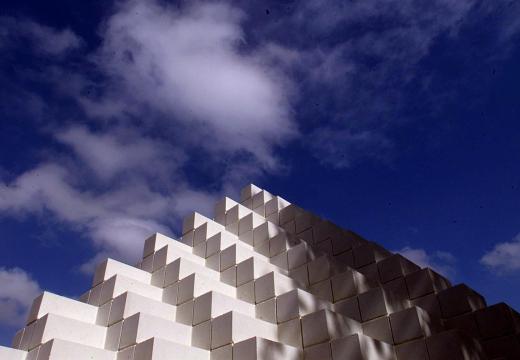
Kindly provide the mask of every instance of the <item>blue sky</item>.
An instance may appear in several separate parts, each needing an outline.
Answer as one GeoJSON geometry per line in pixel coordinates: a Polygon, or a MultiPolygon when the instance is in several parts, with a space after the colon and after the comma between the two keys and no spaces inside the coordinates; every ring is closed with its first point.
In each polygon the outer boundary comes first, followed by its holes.
{"type": "Polygon", "coordinates": [[[25,311],[41,289],[76,297],[89,287],[93,265],[106,256],[133,262],[140,253],[143,239],[154,231],[177,235],[182,217],[194,209],[211,216],[212,204],[226,193],[236,198],[240,187],[251,182],[381,244],[445,273],[455,282],[465,282],[487,297],[489,303],[504,301],[520,309],[520,141],[520,4],[513,1],[440,0],[328,1],[317,0],[253,2],[247,1],[95,1],[81,2],[63,0],[51,2],[7,1],[0,17],[0,227],[0,343],[8,343],[14,331],[22,325],[25,311]]]}

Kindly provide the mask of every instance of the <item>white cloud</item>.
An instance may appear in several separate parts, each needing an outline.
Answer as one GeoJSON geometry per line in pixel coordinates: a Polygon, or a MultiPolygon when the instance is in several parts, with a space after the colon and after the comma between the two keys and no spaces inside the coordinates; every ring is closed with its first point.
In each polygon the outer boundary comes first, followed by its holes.
{"type": "Polygon", "coordinates": [[[520,270],[520,233],[509,242],[505,242],[496,244],[493,249],[483,255],[479,261],[490,269],[499,273],[506,273],[520,270]]]}
{"type": "Polygon", "coordinates": [[[135,1],[131,0],[120,4],[116,12],[107,22],[103,32],[103,45],[93,58],[98,67],[109,79],[103,96],[98,99],[79,96],[80,101],[92,116],[110,117],[119,116],[124,113],[140,116],[151,110],[159,113],[172,128],[178,125],[189,129],[192,142],[201,147],[220,152],[246,151],[252,154],[267,168],[276,165],[271,148],[296,135],[296,127],[292,119],[289,101],[290,82],[286,76],[270,64],[268,56],[262,57],[260,52],[246,52],[242,46],[247,40],[241,27],[244,13],[226,3],[208,3],[198,2],[184,7],[180,10],[156,1],[135,1]]]}
{"type": "Polygon", "coordinates": [[[407,246],[395,252],[400,254],[421,267],[428,267],[447,277],[453,277],[456,273],[455,265],[456,263],[456,258],[450,253],[443,251],[436,251],[428,254],[424,249],[414,248],[407,246]]]}
{"type": "Polygon", "coordinates": [[[15,327],[21,326],[26,318],[28,309],[32,303],[33,299],[37,297],[41,293],[41,289],[36,281],[32,279],[30,275],[21,269],[17,268],[13,268],[9,269],[0,267],[0,323],[15,327]]]}

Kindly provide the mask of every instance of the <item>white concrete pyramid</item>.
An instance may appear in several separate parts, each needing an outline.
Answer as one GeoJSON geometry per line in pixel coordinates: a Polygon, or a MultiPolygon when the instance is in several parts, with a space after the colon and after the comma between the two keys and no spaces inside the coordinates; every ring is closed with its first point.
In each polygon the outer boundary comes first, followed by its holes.
{"type": "Polygon", "coordinates": [[[449,281],[429,268],[423,269],[401,256],[390,252],[350,231],[345,230],[253,185],[242,189],[240,203],[226,197],[215,205],[214,221],[195,212],[184,220],[182,238],[178,241],[157,233],[145,241],[142,261],[135,267],[109,259],[98,266],[90,289],[78,301],[45,292],[34,301],[25,327],[16,334],[11,348],[0,347],[0,360],[96,359],[103,360],[250,360],[291,360],[295,359],[374,360],[520,359],[520,315],[503,303],[487,307],[483,297],[465,285],[451,286],[449,281]]]}

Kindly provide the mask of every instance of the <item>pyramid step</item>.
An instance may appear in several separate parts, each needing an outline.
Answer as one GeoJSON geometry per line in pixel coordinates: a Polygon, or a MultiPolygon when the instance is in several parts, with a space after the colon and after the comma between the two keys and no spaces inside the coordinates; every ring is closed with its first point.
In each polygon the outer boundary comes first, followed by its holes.
{"type": "Polygon", "coordinates": [[[137,313],[123,321],[118,347],[120,350],[130,346],[135,345],[152,337],[159,337],[167,340],[186,345],[189,345],[191,341],[191,327],[175,322],[142,313],[137,313]]]}
{"type": "Polygon", "coordinates": [[[398,279],[386,284],[384,287],[376,287],[358,295],[359,306],[362,320],[367,321],[399,311],[410,307],[410,303],[406,286],[403,279],[398,279]]]}
{"type": "Polygon", "coordinates": [[[299,318],[306,315],[320,310],[321,309],[330,309],[332,308],[331,304],[318,298],[316,296],[301,289],[296,289],[280,295],[276,299],[276,314],[277,322],[280,323],[299,318]]]}
{"type": "Polygon", "coordinates": [[[331,282],[334,302],[341,301],[339,300],[350,298],[365,292],[372,288],[377,287],[377,283],[373,282],[363,274],[353,269],[349,269],[331,277],[331,282]]]}
{"type": "Polygon", "coordinates": [[[198,264],[184,258],[178,258],[164,267],[164,281],[160,281],[163,276],[161,273],[154,277],[154,283],[160,285],[162,282],[163,287],[167,287],[195,273],[203,275],[204,277],[218,281],[220,280],[220,273],[211,269],[207,268],[203,265],[198,264]]]}
{"type": "MultiPolygon", "coordinates": [[[[176,306],[159,301],[150,299],[148,298],[132,292],[125,292],[114,299],[111,304],[109,311],[108,322],[104,325],[107,326],[112,325],[137,313],[141,313],[162,318],[166,320],[174,321],[176,316],[176,306]]],[[[100,323],[99,318],[98,319],[98,323],[100,323]]]]}
{"type": "Polygon", "coordinates": [[[206,247],[205,258],[207,258],[220,252],[224,249],[234,244],[238,244],[238,238],[234,235],[226,231],[222,231],[209,238],[206,243],[206,247]]]}
{"type": "Polygon", "coordinates": [[[99,284],[117,274],[122,275],[126,277],[146,284],[150,284],[151,278],[151,274],[147,272],[142,270],[118,261],[108,258],[97,266],[93,280],[92,287],[94,287],[99,284]]]}
{"type": "Polygon", "coordinates": [[[481,309],[486,307],[485,299],[475,291],[464,284],[460,284],[439,292],[437,296],[440,304],[443,318],[447,319],[459,315],[481,309]]]}
{"type": "MultiPolygon", "coordinates": [[[[355,334],[331,341],[330,345],[331,349],[331,358],[334,360],[342,360],[346,359],[353,360],[394,360],[396,359],[393,347],[390,345],[376,340],[368,336],[360,334],[355,334]]],[[[414,360],[420,360],[418,358],[414,360]]]]}
{"type": "MultiPolygon", "coordinates": [[[[172,242],[156,251],[153,255],[153,265],[151,273],[155,271],[180,258],[182,258],[201,265],[204,265],[204,260],[198,256],[193,254],[193,248],[178,241],[174,240],[172,242]]],[[[152,256],[150,254],[149,258],[152,256]]]]}
{"type": "Polygon", "coordinates": [[[193,326],[212,319],[230,311],[234,311],[250,317],[255,317],[255,309],[254,305],[241,301],[229,296],[224,295],[218,292],[210,291],[194,299],[194,313],[193,326]]]}
{"type": "Polygon", "coordinates": [[[438,293],[452,286],[448,280],[428,267],[408,274],[405,277],[406,284],[409,291],[410,299],[414,299],[418,298],[434,293],[438,293]]]}
{"type": "Polygon", "coordinates": [[[178,359],[201,360],[210,360],[210,352],[208,351],[166,340],[159,337],[153,337],[136,345],[134,351],[133,355],[129,360],[165,360],[178,359]]]}
{"type": "Polygon", "coordinates": [[[292,279],[284,275],[272,271],[254,280],[255,301],[257,304],[264,301],[271,299],[275,297],[286,293],[299,287],[298,283],[292,279]]]}
{"type": "Polygon", "coordinates": [[[195,230],[195,229],[203,224],[208,222],[212,220],[196,212],[194,212],[187,216],[183,219],[182,234],[183,235],[195,230]]]}
{"type": "MultiPolygon", "coordinates": [[[[89,360],[93,359],[106,360],[115,360],[116,356],[116,352],[101,349],[74,342],[58,339],[52,339],[39,347],[28,353],[26,360],[36,359],[41,360],[63,360],[68,359],[89,360]]],[[[0,358],[4,359],[1,355],[0,351],[0,358]]]]}
{"type": "Polygon", "coordinates": [[[306,347],[339,338],[349,335],[362,332],[361,324],[355,320],[346,317],[342,315],[326,309],[325,309],[306,315],[301,318],[302,330],[303,346],[306,347]]]}
{"type": "Polygon", "coordinates": [[[215,291],[233,298],[236,298],[236,288],[232,286],[197,273],[193,273],[179,281],[178,285],[177,306],[187,301],[191,300],[211,291],[215,291]]]}
{"type": "Polygon", "coordinates": [[[234,206],[238,204],[237,202],[232,199],[228,197],[224,197],[224,198],[217,202],[214,208],[214,220],[219,223],[223,225],[225,225],[226,213],[234,206]]]}
{"type": "Polygon", "coordinates": [[[262,337],[273,341],[277,341],[277,329],[276,325],[257,319],[244,315],[234,311],[232,311],[214,318],[211,324],[211,349],[215,349],[222,346],[242,341],[255,336],[262,337]]]}
{"type": "Polygon", "coordinates": [[[259,337],[252,337],[254,338],[247,339],[234,344],[232,351],[233,353],[233,360],[300,360],[304,358],[301,350],[297,348],[259,337]]]}
{"type": "MultiPolygon", "coordinates": [[[[253,229],[253,245],[255,248],[260,246],[266,242],[282,233],[286,232],[276,224],[269,221],[265,221],[260,224],[253,229]]],[[[269,254],[263,253],[267,256],[269,254]]]]}
{"type": "Polygon", "coordinates": [[[19,345],[19,349],[24,350],[31,350],[53,339],[57,339],[75,342],[102,349],[104,347],[106,332],[106,327],[95,325],[49,313],[26,327],[19,345]]]}
{"type": "Polygon", "coordinates": [[[443,360],[447,359],[454,360],[484,360],[486,357],[480,344],[474,339],[457,330],[449,330],[438,333],[426,338],[426,345],[430,360],[443,360]]]}
{"type": "Polygon", "coordinates": [[[100,284],[96,285],[90,292],[88,303],[92,305],[99,306],[105,304],[116,297],[128,291],[156,300],[162,300],[162,289],[124,276],[119,274],[117,274],[100,284]]]}
{"type": "Polygon", "coordinates": [[[27,324],[28,324],[40,318],[49,313],[52,313],[73,319],[93,324],[95,323],[98,311],[98,307],[61,296],[45,291],[33,301],[27,320],[27,324]]]}

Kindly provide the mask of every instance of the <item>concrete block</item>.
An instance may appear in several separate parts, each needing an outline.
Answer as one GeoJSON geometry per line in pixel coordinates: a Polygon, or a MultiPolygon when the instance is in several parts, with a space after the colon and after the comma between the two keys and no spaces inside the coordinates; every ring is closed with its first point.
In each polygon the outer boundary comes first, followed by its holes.
{"type": "Polygon", "coordinates": [[[482,338],[488,339],[489,338],[504,336],[516,333],[520,333],[520,323],[518,314],[505,303],[499,303],[489,307],[479,310],[474,313],[482,338]]]}
{"type": "Polygon", "coordinates": [[[191,230],[185,234],[182,235],[180,239],[180,242],[185,245],[188,246],[193,247],[194,243],[193,244],[195,230],[191,230]]]}
{"type": "Polygon", "coordinates": [[[265,207],[265,212],[266,216],[272,215],[273,214],[277,214],[284,208],[290,205],[290,203],[286,200],[278,196],[274,196],[273,198],[266,202],[265,207]]]}
{"type": "Polygon", "coordinates": [[[303,231],[308,229],[321,222],[321,219],[317,216],[309,212],[303,212],[294,217],[294,221],[295,219],[295,229],[297,234],[302,233],[303,231]]]}
{"type": "Polygon", "coordinates": [[[208,241],[206,240],[220,232],[225,230],[225,227],[220,224],[210,220],[210,221],[204,223],[195,229],[193,241],[193,245],[195,246],[199,244],[208,241]]]}
{"type": "Polygon", "coordinates": [[[255,304],[254,280],[252,280],[237,287],[237,299],[253,304],[255,304]]]}
{"type": "Polygon", "coordinates": [[[256,304],[255,315],[258,319],[272,323],[276,324],[277,320],[276,313],[277,315],[276,306],[276,298],[272,298],[270,299],[256,304]]]}
{"type": "Polygon", "coordinates": [[[106,328],[101,326],[85,323],[77,320],[64,317],[53,314],[48,314],[36,321],[34,329],[30,341],[29,350],[43,344],[52,339],[58,339],[81,343],[82,344],[100,348],[104,347],[106,332],[106,328]]]}
{"type": "Polygon", "coordinates": [[[195,325],[212,319],[230,311],[235,311],[248,316],[253,317],[255,316],[255,308],[253,305],[246,302],[237,300],[234,298],[212,291],[210,291],[194,299],[194,311],[193,324],[195,325]]]}
{"type": "Polygon", "coordinates": [[[210,360],[232,360],[233,358],[233,346],[230,344],[211,350],[210,360]]]}
{"type": "Polygon", "coordinates": [[[265,217],[267,221],[272,223],[278,226],[280,225],[279,218],[279,213],[276,212],[271,214],[265,217]]]}
{"type": "Polygon", "coordinates": [[[152,273],[154,269],[153,268],[154,254],[151,254],[146,257],[142,259],[140,269],[149,273],[152,273]]]}
{"type": "Polygon", "coordinates": [[[26,353],[26,351],[9,348],[1,346],[0,347],[0,357],[1,359],[10,360],[26,360],[27,351],[26,353]]]}
{"type": "Polygon", "coordinates": [[[184,302],[202,295],[209,291],[216,291],[231,297],[236,297],[236,289],[230,285],[224,284],[219,281],[194,273],[179,281],[178,304],[182,304],[184,302]]]}
{"type": "Polygon", "coordinates": [[[368,336],[359,334],[356,334],[339,339],[331,341],[332,357],[335,360],[341,360],[345,359],[354,360],[394,360],[395,356],[392,345],[388,344],[373,339],[368,336]]]}
{"type": "Polygon", "coordinates": [[[484,352],[487,356],[488,359],[507,359],[505,360],[514,359],[520,359],[520,335],[507,335],[496,338],[483,340],[482,344],[484,352]]]}
{"type": "Polygon", "coordinates": [[[253,209],[253,212],[259,215],[264,218],[265,218],[265,204],[263,204],[253,209]]]}
{"type": "Polygon", "coordinates": [[[111,351],[117,351],[119,348],[120,341],[123,323],[123,321],[120,321],[120,322],[110,325],[107,329],[104,348],[111,351]]]}
{"type": "Polygon", "coordinates": [[[354,268],[354,261],[353,252],[352,250],[348,250],[337,255],[334,255],[334,259],[339,262],[349,267],[354,268]]]}
{"type": "Polygon", "coordinates": [[[253,250],[247,247],[242,244],[234,244],[221,251],[220,256],[221,271],[222,271],[243,261],[249,258],[253,257],[258,256],[253,250]]]}
{"type": "Polygon", "coordinates": [[[93,359],[100,360],[113,360],[115,356],[114,352],[85,345],[67,341],[60,339],[53,339],[43,345],[38,353],[38,360],[63,360],[67,359],[84,360],[89,360],[93,359]]]}
{"type": "Polygon", "coordinates": [[[291,320],[278,324],[277,333],[277,337],[280,342],[297,348],[303,348],[302,337],[301,323],[299,318],[291,320]]]}
{"type": "Polygon", "coordinates": [[[295,221],[293,220],[291,221],[286,223],[282,225],[280,225],[284,231],[285,231],[290,234],[296,234],[296,230],[295,221]]]}
{"type": "Polygon", "coordinates": [[[226,231],[222,231],[214,235],[207,240],[206,245],[206,257],[213,255],[230,246],[238,242],[238,238],[232,234],[226,231]]]}
{"type": "Polygon", "coordinates": [[[180,258],[187,260],[200,265],[204,265],[204,260],[198,256],[192,254],[192,247],[179,242],[174,242],[162,248],[157,251],[154,256],[154,269],[156,270],[165,266],[180,258]]]}
{"type": "Polygon", "coordinates": [[[261,260],[258,256],[254,256],[242,261],[237,264],[237,285],[239,286],[245,283],[256,279],[272,271],[279,272],[279,270],[274,266],[261,260]]]}
{"type": "Polygon", "coordinates": [[[354,262],[355,268],[359,268],[379,261],[391,255],[391,254],[383,250],[378,246],[370,242],[368,242],[354,248],[353,247],[354,262]]]}
{"type": "Polygon", "coordinates": [[[99,300],[99,304],[101,305],[128,291],[159,301],[162,299],[162,289],[151,285],[145,284],[135,280],[119,275],[115,275],[103,283],[99,300]]]}
{"type": "Polygon", "coordinates": [[[209,351],[193,347],[186,346],[175,342],[169,341],[166,339],[155,337],[136,345],[135,349],[134,360],[169,360],[173,358],[176,359],[205,360],[209,360],[209,351]]]}
{"type": "Polygon", "coordinates": [[[136,345],[125,348],[117,353],[116,360],[134,360],[135,346],[136,345]]]}
{"type": "Polygon", "coordinates": [[[146,239],[144,244],[143,253],[143,258],[147,257],[165,246],[166,246],[175,241],[174,239],[160,233],[155,233],[146,239]]]}
{"type": "Polygon", "coordinates": [[[83,293],[83,294],[79,296],[78,301],[80,301],[84,303],[88,303],[88,299],[90,295],[90,290],[87,291],[83,293]]]}
{"type": "Polygon", "coordinates": [[[164,288],[163,293],[162,301],[167,304],[174,305],[178,304],[178,286],[179,286],[178,282],[164,288]]]}
{"type": "Polygon", "coordinates": [[[289,269],[288,264],[288,259],[287,254],[288,253],[284,252],[270,258],[269,262],[273,265],[287,272],[288,272],[289,269]]]}
{"type": "Polygon", "coordinates": [[[23,336],[25,329],[26,328],[21,328],[23,329],[18,330],[13,338],[11,345],[11,347],[15,349],[19,349],[23,336]]]}
{"type": "Polygon", "coordinates": [[[407,289],[406,284],[403,278],[399,278],[386,283],[383,286],[383,288],[388,309],[390,313],[396,312],[410,307],[409,295],[407,289]]]}
{"type": "Polygon", "coordinates": [[[260,277],[255,280],[255,298],[256,304],[283,294],[297,288],[299,286],[295,281],[288,277],[275,272],[271,272],[260,277]]]}
{"type": "Polygon", "coordinates": [[[98,308],[96,321],[95,322],[96,325],[104,326],[107,327],[109,323],[109,315],[111,310],[112,304],[113,301],[109,301],[103,305],[98,308]]]}
{"type": "Polygon", "coordinates": [[[367,321],[382,316],[386,315],[390,312],[388,310],[384,292],[382,288],[375,288],[359,295],[358,297],[362,321],[367,321]]]}
{"type": "Polygon", "coordinates": [[[204,241],[194,246],[192,252],[193,254],[202,258],[206,258],[206,249],[207,245],[206,241],[204,241]]]}
{"type": "Polygon", "coordinates": [[[240,204],[248,208],[248,209],[252,209],[252,205],[253,201],[251,197],[250,199],[247,199],[241,202],[240,204]]]}
{"type": "MultiPolygon", "coordinates": [[[[226,227],[231,224],[238,223],[240,219],[241,219],[247,215],[252,213],[252,210],[240,204],[237,204],[227,211],[226,216],[226,227]]],[[[236,234],[238,235],[238,231],[236,234]]]]}
{"type": "Polygon", "coordinates": [[[206,267],[192,262],[183,258],[179,258],[166,266],[165,277],[165,286],[168,286],[180,280],[181,280],[194,273],[201,274],[210,279],[219,280],[220,274],[217,272],[207,268],[206,267]]]}
{"type": "Polygon", "coordinates": [[[131,292],[126,292],[113,300],[109,318],[109,325],[113,324],[129,317],[137,313],[141,313],[149,315],[163,318],[174,322],[176,313],[176,307],[170,304],[159,301],[153,300],[131,292]]]}
{"type": "Polygon", "coordinates": [[[261,206],[266,204],[269,200],[273,199],[273,195],[268,192],[264,190],[261,191],[253,195],[252,198],[253,199],[252,208],[255,209],[261,206]]]}
{"type": "Polygon", "coordinates": [[[360,322],[362,321],[361,316],[358,299],[357,297],[352,297],[347,299],[341,300],[333,304],[333,310],[337,313],[341,314],[345,316],[353,319],[360,322]]]}
{"type": "MultiPolygon", "coordinates": [[[[246,232],[253,231],[253,229],[261,225],[261,224],[266,222],[266,220],[261,216],[256,213],[253,212],[243,217],[239,220],[239,230],[238,235],[240,236],[246,233],[246,232]]],[[[253,243],[250,244],[253,245],[253,243]]]]}
{"type": "Polygon", "coordinates": [[[430,294],[425,296],[411,300],[411,305],[419,307],[426,311],[429,315],[432,321],[439,321],[442,317],[440,306],[436,294],[430,294]]]}
{"type": "Polygon", "coordinates": [[[300,289],[296,289],[280,295],[276,298],[277,306],[277,321],[280,323],[294,319],[298,319],[302,316],[318,311],[321,309],[327,309],[332,307],[328,303],[312,294],[300,289]]]}
{"type": "Polygon", "coordinates": [[[233,347],[233,360],[300,360],[302,357],[299,349],[259,337],[255,337],[236,343],[233,347]]]}
{"type": "Polygon", "coordinates": [[[486,306],[485,299],[479,294],[464,284],[459,284],[459,285],[449,288],[438,293],[438,298],[440,305],[443,318],[449,318],[469,312],[484,308],[486,306]]]}
{"type": "Polygon", "coordinates": [[[247,246],[253,246],[253,232],[254,231],[250,230],[244,233],[239,236],[239,240],[243,243],[247,244],[247,246]]]}
{"type": "Polygon", "coordinates": [[[152,285],[157,287],[164,288],[165,284],[165,275],[166,267],[162,267],[152,273],[151,284],[152,285]]]}
{"type": "Polygon", "coordinates": [[[177,306],[176,321],[182,324],[192,326],[193,322],[194,310],[194,302],[193,300],[189,300],[177,306]]]}
{"type": "Polygon", "coordinates": [[[309,286],[309,282],[307,264],[305,264],[295,268],[289,270],[289,277],[290,277],[296,281],[302,288],[306,288],[309,286]]]}
{"type": "Polygon", "coordinates": [[[198,213],[194,212],[183,219],[183,223],[182,234],[183,235],[193,230],[194,230],[204,224],[204,223],[211,222],[212,220],[198,213]]]}
{"type": "Polygon", "coordinates": [[[203,322],[193,326],[192,332],[192,336],[191,345],[202,349],[209,350],[211,349],[211,321],[210,320],[203,322]]]}
{"type": "Polygon", "coordinates": [[[307,243],[314,246],[315,244],[313,239],[313,235],[312,228],[309,228],[301,232],[296,234],[296,226],[293,228],[295,229],[294,232],[298,238],[307,243]]]}
{"type": "Polygon", "coordinates": [[[107,259],[99,265],[96,269],[92,285],[94,287],[99,284],[107,280],[117,274],[122,275],[128,278],[133,279],[146,284],[150,284],[151,279],[151,275],[150,273],[112,259],[107,259]]]}
{"type": "Polygon", "coordinates": [[[339,272],[339,269],[337,269],[328,257],[324,255],[322,255],[308,263],[309,281],[311,285],[330,278],[335,274],[339,272]]]}
{"type": "Polygon", "coordinates": [[[286,251],[292,247],[298,245],[302,240],[297,239],[293,236],[284,232],[281,232],[269,240],[269,256],[271,257],[286,251]]]}
{"type": "Polygon", "coordinates": [[[36,322],[33,322],[25,327],[18,349],[21,350],[27,351],[30,349],[31,343],[31,339],[35,328],[36,322]]]}
{"type": "Polygon", "coordinates": [[[333,302],[333,296],[332,291],[331,280],[327,279],[309,286],[308,290],[315,295],[324,300],[331,302],[333,302]]]}
{"type": "Polygon", "coordinates": [[[329,310],[320,310],[320,311],[306,315],[301,318],[302,325],[303,341],[304,347],[310,346],[334,339],[341,338],[362,331],[361,325],[356,321],[335,313],[329,310]]]}
{"type": "Polygon", "coordinates": [[[291,204],[281,209],[279,215],[280,225],[286,224],[287,223],[291,221],[294,221],[297,215],[303,212],[303,209],[302,209],[297,206],[293,204],[291,204]]]}
{"type": "Polygon", "coordinates": [[[401,311],[390,314],[390,321],[395,344],[399,344],[419,338],[431,336],[432,332],[432,322],[427,312],[417,307],[413,307],[401,311]]]}
{"type": "Polygon", "coordinates": [[[386,283],[392,280],[402,277],[406,276],[406,275],[420,270],[420,267],[410,261],[399,254],[395,254],[377,263],[379,273],[379,277],[382,283],[386,283]]]}
{"type": "Polygon", "coordinates": [[[253,245],[257,245],[266,241],[274,237],[284,231],[274,223],[268,221],[264,221],[258,225],[253,229],[253,245]]]}
{"type": "Polygon", "coordinates": [[[272,340],[275,340],[277,329],[275,325],[270,323],[249,317],[236,312],[229,312],[214,319],[212,323],[212,334],[211,338],[212,344],[212,349],[232,343],[237,343],[252,337],[257,336],[272,340]]]}
{"type": "Polygon", "coordinates": [[[289,269],[293,269],[301,266],[308,263],[310,261],[314,260],[317,256],[312,248],[305,242],[302,242],[287,250],[288,258],[289,269]]]}
{"type": "Polygon", "coordinates": [[[220,253],[216,253],[206,258],[206,267],[216,271],[220,272],[220,253]]]}
{"type": "Polygon", "coordinates": [[[34,300],[28,315],[27,324],[28,324],[40,318],[49,313],[51,313],[93,324],[96,322],[97,314],[98,310],[95,306],[87,304],[48,292],[44,292],[34,300]]]}
{"type": "Polygon", "coordinates": [[[454,330],[449,330],[431,336],[426,339],[426,345],[430,360],[446,360],[444,359],[457,360],[484,359],[480,345],[474,340],[469,338],[458,331],[454,330]]]}
{"type": "Polygon", "coordinates": [[[324,343],[318,344],[307,347],[304,350],[304,359],[307,360],[327,360],[332,359],[332,355],[330,342],[326,342],[324,343]]]}
{"type": "Polygon", "coordinates": [[[332,236],[332,240],[333,254],[335,255],[340,254],[346,251],[351,250],[356,247],[367,241],[357,234],[349,230],[344,230],[336,236],[332,236]]]}
{"type": "Polygon", "coordinates": [[[331,258],[333,258],[332,242],[330,238],[327,239],[319,243],[315,243],[313,246],[317,253],[324,254],[330,257],[331,258]]]}
{"type": "Polygon", "coordinates": [[[425,268],[408,274],[404,277],[409,291],[410,298],[413,299],[424,296],[431,293],[437,293],[450,287],[451,285],[448,280],[443,277],[429,268],[425,268]]]}
{"type": "Polygon", "coordinates": [[[426,343],[424,339],[420,339],[412,341],[406,343],[395,346],[396,356],[397,360],[429,360],[429,356],[427,352],[426,343]]]}
{"type": "Polygon", "coordinates": [[[141,313],[138,313],[124,320],[121,334],[120,349],[140,343],[152,337],[159,337],[163,339],[185,345],[189,345],[191,341],[191,328],[185,325],[141,313]]]}
{"type": "Polygon", "coordinates": [[[331,279],[334,302],[351,297],[369,290],[371,288],[375,287],[375,284],[362,274],[354,270],[347,270],[332,277],[331,279]]]}
{"type": "Polygon", "coordinates": [[[243,201],[251,198],[262,191],[259,187],[253,184],[250,184],[241,189],[240,195],[240,199],[241,203],[243,201]]]}
{"type": "Polygon", "coordinates": [[[378,318],[365,322],[362,325],[363,330],[363,334],[369,336],[374,339],[383,342],[390,344],[394,343],[392,335],[392,332],[389,319],[387,316],[385,316],[378,318]]]}
{"type": "Polygon", "coordinates": [[[444,326],[443,329],[449,330],[453,329],[461,331],[466,334],[476,339],[480,339],[481,335],[476,320],[475,313],[467,313],[462,315],[457,316],[446,319],[442,322],[444,326]]]}
{"type": "Polygon", "coordinates": [[[224,283],[232,286],[235,287],[237,286],[236,279],[236,266],[232,266],[222,271],[220,277],[220,281],[224,283]]]}
{"type": "Polygon", "coordinates": [[[214,210],[215,216],[215,221],[223,225],[225,225],[225,216],[228,210],[237,205],[238,203],[235,201],[227,197],[224,197],[223,199],[218,202],[215,206],[214,210]]]}

